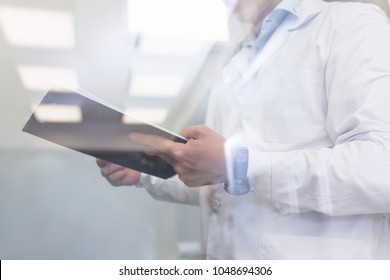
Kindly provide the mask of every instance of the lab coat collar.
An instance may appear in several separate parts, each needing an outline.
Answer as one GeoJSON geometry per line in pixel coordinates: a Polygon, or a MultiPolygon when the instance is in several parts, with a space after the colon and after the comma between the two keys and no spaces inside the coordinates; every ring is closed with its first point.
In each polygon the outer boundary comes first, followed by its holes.
{"type": "Polygon", "coordinates": [[[326,4],[323,0],[284,0],[275,8],[273,12],[280,10],[284,10],[290,13],[288,31],[292,31],[299,28],[317,15],[325,8],[326,4]]]}
{"type": "MultiPolygon", "coordinates": [[[[277,5],[273,11],[264,19],[263,23],[272,17],[277,12],[283,11],[289,13],[288,20],[289,22],[287,26],[288,31],[292,31],[297,29],[307,22],[312,19],[317,15],[325,8],[326,4],[323,0],[284,0],[277,5]]],[[[256,39],[257,35],[255,33],[251,33],[247,39],[242,42],[240,47],[250,47],[256,39]]]]}
{"type": "MultiPolygon", "coordinates": [[[[241,82],[236,84],[235,90],[239,90],[250,78],[264,63],[269,58],[281,48],[288,40],[291,33],[312,19],[322,11],[325,7],[326,3],[321,0],[285,0],[281,2],[269,16],[272,16],[276,9],[281,9],[290,13],[288,16],[275,32],[275,38],[271,38],[264,48],[251,64],[246,58],[248,49],[240,52],[232,59],[231,64],[238,70],[242,77],[241,82]]],[[[251,45],[254,41],[246,43],[251,45]]],[[[245,48],[245,44],[241,45],[245,48]]],[[[267,20],[267,16],[265,20],[267,20]]]]}
{"type": "MultiPolygon", "coordinates": [[[[284,0],[279,4],[283,4],[290,6],[290,13],[295,15],[295,18],[292,20],[287,28],[290,31],[296,30],[319,14],[326,6],[326,3],[322,0],[284,0]]],[[[279,6],[275,8],[277,9],[279,7],[279,6]]]]}
{"type": "Polygon", "coordinates": [[[285,1],[281,1],[275,8],[274,11],[279,10],[283,10],[288,12],[298,17],[301,15],[302,9],[302,0],[283,0],[285,1]]]}
{"type": "MultiPolygon", "coordinates": [[[[302,5],[301,0],[284,0],[275,7],[274,10],[267,15],[262,22],[259,22],[258,25],[262,25],[263,27],[270,21],[277,18],[277,13],[283,13],[298,18],[300,15],[302,9],[301,7],[302,5]]],[[[247,39],[242,42],[242,47],[251,47],[256,40],[258,36],[255,32],[252,32],[248,37],[247,39]]],[[[277,19],[278,22],[281,19],[277,19]]]]}

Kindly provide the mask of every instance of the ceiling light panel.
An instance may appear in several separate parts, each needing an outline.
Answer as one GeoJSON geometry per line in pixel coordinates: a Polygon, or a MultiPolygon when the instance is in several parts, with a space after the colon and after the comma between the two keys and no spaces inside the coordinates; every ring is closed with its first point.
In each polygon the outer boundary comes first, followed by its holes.
{"type": "Polygon", "coordinates": [[[218,0],[167,0],[163,1],[159,0],[128,0],[128,27],[131,32],[155,34],[171,37],[182,38],[194,38],[203,40],[224,41],[228,41],[228,18],[227,11],[222,1],[218,0]]]}
{"type": "Polygon", "coordinates": [[[5,6],[0,6],[0,24],[7,40],[11,44],[16,46],[37,48],[54,49],[67,49],[74,48],[75,44],[74,25],[74,20],[72,14],[67,12],[41,9],[36,9],[5,6]]]}
{"type": "Polygon", "coordinates": [[[79,86],[78,76],[76,72],[73,68],[51,67],[37,66],[23,65],[18,67],[18,72],[25,88],[29,90],[36,91],[46,91],[51,88],[74,88],[79,86]]]}

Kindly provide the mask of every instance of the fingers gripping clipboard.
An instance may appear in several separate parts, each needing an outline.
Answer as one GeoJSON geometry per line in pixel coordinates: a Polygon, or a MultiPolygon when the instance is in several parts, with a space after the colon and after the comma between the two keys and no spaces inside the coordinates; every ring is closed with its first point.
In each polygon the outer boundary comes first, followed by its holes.
{"type": "Polygon", "coordinates": [[[50,90],[46,94],[25,125],[23,131],[46,140],[76,151],[145,173],[165,179],[174,176],[176,173],[170,165],[159,157],[145,154],[146,146],[133,141],[128,137],[131,132],[136,132],[163,137],[177,142],[186,143],[186,139],[161,127],[142,121],[121,111],[90,94],[81,90],[50,90]],[[65,108],[71,109],[66,117],[61,117],[61,111],[65,108]]]}

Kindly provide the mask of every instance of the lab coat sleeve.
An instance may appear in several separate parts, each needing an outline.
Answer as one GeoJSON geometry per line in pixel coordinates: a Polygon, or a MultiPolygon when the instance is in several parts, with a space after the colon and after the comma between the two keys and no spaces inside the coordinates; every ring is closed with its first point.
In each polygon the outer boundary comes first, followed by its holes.
{"type": "Polygon", "coordinates": [[[194,205],[199,206],[199,188],[191,188],[186,186],[179,180],[177,176],[165,180],[160,178],[144,174],[142,174],[140,181],[136,185],[136,187],[144,189],[155,199],[170,202],[174,202],[184,204],[194,205]]]}
{"type": "Polygon", "coordinates": [[[343,215],[385,213],[390,212],[390,27],[389,20],[376,8],[370,7],[345,16],[349,18],[345,24],[330,34],[331,40],[325,74],[327,113],[325,129],[335,145],[318,149],[298,150],[283,152],[265,152],[250,150],[249,167],[249,175],[254,193],[268,197],[277,209],[284,213],[292,213],[310,211],[316,211],[331,215],[343,215]]]}

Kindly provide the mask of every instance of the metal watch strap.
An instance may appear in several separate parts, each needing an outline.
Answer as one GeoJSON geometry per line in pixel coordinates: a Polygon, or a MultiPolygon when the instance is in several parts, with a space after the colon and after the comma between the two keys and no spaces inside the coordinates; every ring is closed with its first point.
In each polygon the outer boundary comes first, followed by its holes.
{"type": "Polygon", "coordinates": [[[227,182],[224,182],[224,188],[227,193],[234,195],[243,195],[249,192],[250,186],[249,179],[247,175],[249,153],[247,147],[236,147],[235,152],[233,166],[233,176],[229,178],[227,182]]]}

